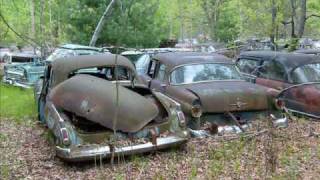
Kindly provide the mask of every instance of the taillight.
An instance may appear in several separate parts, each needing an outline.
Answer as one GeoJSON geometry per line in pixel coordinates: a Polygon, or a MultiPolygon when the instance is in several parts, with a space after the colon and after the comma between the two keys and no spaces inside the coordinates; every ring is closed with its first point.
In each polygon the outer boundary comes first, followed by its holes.
{"type": "Polygon", "coordinates": [[[185,127],[186,125],[186,120],[184,115],[182,111],[178,111],[177,113],[180,125],[180,126],[185,127]]]}
{"type": "Polygon", "coordinates": [[[277,99],[276,98],[275,103],[276,108],[281,110],[284,109],[285,105],[285,102],[283,100],[277,99]]]}
{"type": "Polygon", "coordinates": [[[65,145],[69,145],[70,143],[69,138],[69,134],[66,128],[61,128],[60,130],[62,139],[62,143],[65,145]]]}
{"type": "Polygon", "coordinates": [[[191,114],[192,116],[197,118],[201,117],[202,113],[202,111],[201,106],[197,105],[193,105],[195,106],[192,106],[191,110],[191,114]]]}

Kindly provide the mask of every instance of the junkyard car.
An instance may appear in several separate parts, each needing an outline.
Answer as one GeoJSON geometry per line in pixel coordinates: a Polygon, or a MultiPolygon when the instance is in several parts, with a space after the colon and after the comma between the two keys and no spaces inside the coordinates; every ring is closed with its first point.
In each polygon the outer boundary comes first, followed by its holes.
{"type": "Polygon", "coordinates": [[[25,88],[32,86],[39,78],[43,73],[44,71],[44,64],[40,57],[36,55],[27,53],[13,53],[5,56],[4,59],[5,64],[4,67],[4,72],[3,81],[7,83],[22,87],[27,87],[25,88]]]}
{"type": "Polygon", "coordinates": [[[273,52],[267,51],[264,52],[256,51],[246,52],[241,54],[237,61],[237,65],[244,75],[252,82],[277,90],[279,94],[279,99],[282,99],[287,109],[295,113],[305,115],[316,118],[320,118],[320,58],[317,56],[304,54],[292,53],[273,52]]]}
{"type": "Polygon", "coordinates": [[[266,88],[242,80],[239,72],[231,60],[224,56],[215,54],[185,52],[183,53],[166,53],[158,54],[151,60],[145,75],[141,75],[142,80],[152,89],[154,89],[167,95],[180,103],[183,111],[186,116],[188,126],[194,130],[201,128],[203,123],[209,123],[217,128],[215,131],[223,131],[232,126],[239,127],[240,129],[251,121],[260,117],[264,117],[271,116],[275,117],[276,121],[287,121],[277,109],[275,105],[271,100],[266,88]],[[274,115],[267,114],[270,112],[274,115]]]}
{"type": "Polygon", "coordinates": [[[39,118],[53,133],[56,140],[56,150],[57,156],[67,161],[75,161],[88,160],[96,158],[107,158],[113,155],[127,155],[146,152],[176,146],[186,142],[188,136],[184,116],[177,102],[161,93],[152,91],[142,84],[137,77],[133,64],[126,58],[121,55],[108,55],[76,56],[56,60],[51,63],[46,70],[43,84],[37,89],[39,118]]]}

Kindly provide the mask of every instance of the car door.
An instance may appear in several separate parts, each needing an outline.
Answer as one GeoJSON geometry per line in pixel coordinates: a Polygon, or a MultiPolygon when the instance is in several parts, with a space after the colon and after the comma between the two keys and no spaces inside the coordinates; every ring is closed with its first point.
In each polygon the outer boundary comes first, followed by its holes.
{"type": "Polygon", "coordinates": [[[165,92],[165,88],[167,84],[166,82],[165,75],[166,70],[166,66],[158,61],[156,61],[156,66],[154,75],[150,83],[150,88],[160,92],[165,92]]]}

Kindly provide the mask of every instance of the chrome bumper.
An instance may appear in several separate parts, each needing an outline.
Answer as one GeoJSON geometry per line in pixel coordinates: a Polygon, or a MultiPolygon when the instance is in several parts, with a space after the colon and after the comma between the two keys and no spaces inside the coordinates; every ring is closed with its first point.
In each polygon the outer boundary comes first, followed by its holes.
{"type": "MultiPolygon", "coordinates": [[[[219,126],[217,130],[217,134],[219,135],[230,134],[238,134],[243,132],[241,129],[245,130],[251,127],[251,124],[245,124],[241,126],[241,128],[236,125],[231,125],[219,126]]],[[[275,116],[271,115],[273,126],[273,127],[278,128],[287,128],[288,126],[288,118],[285,116],[281,118],[275,118],[275,116]]],[[[212,135],[209,131],[203,130],[197,130],[189,129],[190,133],[192,137],[203,138],[212,136],[213,134],[212,135]]]]}
{"type": "Polygon", "coordinates": [[[5,77],[3,78],[3,82],[9,84],[19,87],[25,88],[29,89],[27,88],[32,88],[32,85],[34,84],[28,83],[23,83],[17,82],[17,81],[13,79],[9,79],[5,77]]]}
{"type": "Polygon", "coordinates": [[[98,146],[94,147],[94,145],[82,146],[67,148],[63,148],[56,145],[56,155],[65,161],[72,162],[86,161],[91,160],[103,158],[110,158],[114,152],[114,156],[117,157],[118,155],[122,156],[126,156],[130,155],[137,154],[164,149],[174,146],[180,145],[186,142],[188,138],[183,138],[175,136],[171,136],[163,138],[157,138],[157,144],[155,145],[150,142],[143,144],[129,146],[118,148],[120,147],[115,147],[112,153],[108,145],[104,146],[98,146]]]}

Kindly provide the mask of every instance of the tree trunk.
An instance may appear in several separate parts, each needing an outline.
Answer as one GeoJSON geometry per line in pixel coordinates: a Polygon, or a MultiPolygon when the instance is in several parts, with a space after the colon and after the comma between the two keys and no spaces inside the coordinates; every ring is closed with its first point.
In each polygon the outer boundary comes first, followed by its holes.
{"type": "MultiPolygon", "coordinates": [[[[35,27],[35,4],[34,0],[29,1],[31,2],[30,5],[30,10],[31,26],[31,37],[34,41],[35,40],[35,36],[36,32],[35,27]]],[[[33,48],[34,52],[34,54],[36,50],[34,46],[33,48]]]]}
{"type": "Polygon", "coordinates": [[[291,38],[296,38],[295,31],[295,19],[294,19],[296,15],[296,11],[295,0],[290,0],[291,6],[291,11],[292,9],[291,16],[291,38]]]}
{"type": "Polygon", "coordinates": [[[91,40],[89,44],[89,46],[95,46],[96,42],[99,37],[102,30],[103,26],[104,25],[107,18],[108,13],[112,7],[116,0],[111,0],[111,1],[105,10],[101,18],[100,19],[98,24],[95,30],[91,40]]]}
{"type": "Polygon", "coordinates": [[[271,11],[272,15],[272,25],[271,29],[272,28],[271,30],[270,39],[273,44],[275,44],[275,39],[276,25],[276,21],[277,11],[276,7],[275,0],[272,0],[272,11],[271,9],[272,13],[271,11]]]}
{"type": "Polygon", "coordinates": [[[299,15],[299,20],[298,33],[298,37],[301,38],[303,36],[305,27],[306,19],[306,9],[307,11],[306,4],[306,0],[300,0],[301,5],[300,3],[300,5],[301,11],[299,15]]]}

